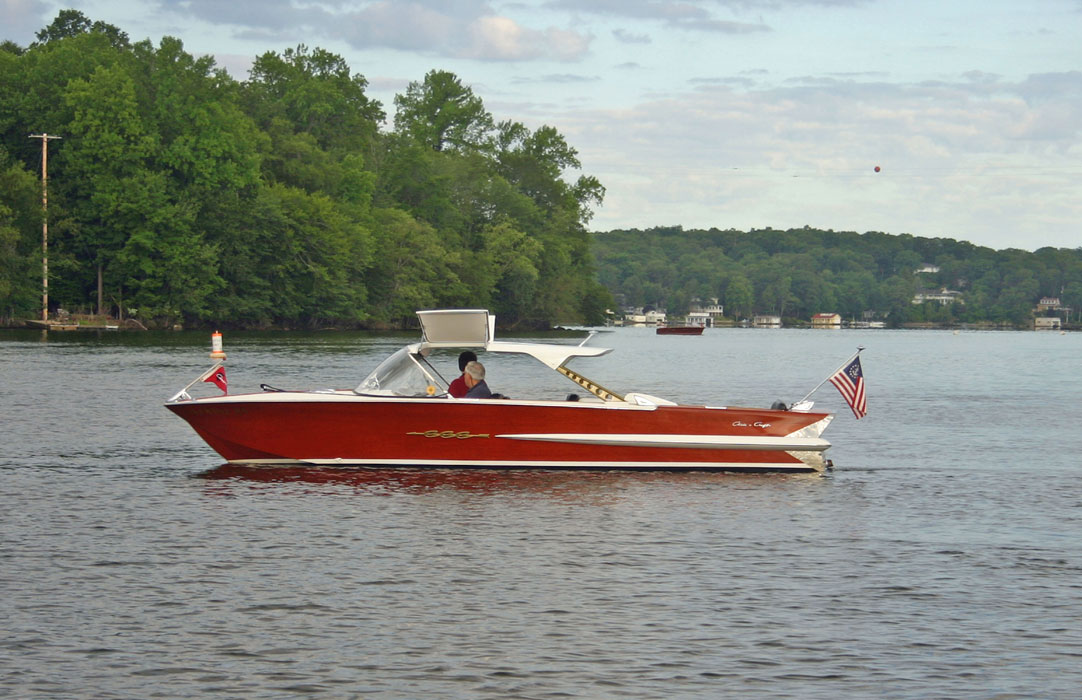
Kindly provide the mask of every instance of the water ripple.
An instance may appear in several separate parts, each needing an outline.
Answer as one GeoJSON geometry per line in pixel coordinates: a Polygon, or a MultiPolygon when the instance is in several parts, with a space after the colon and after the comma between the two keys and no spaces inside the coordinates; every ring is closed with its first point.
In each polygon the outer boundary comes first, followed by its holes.
{"type": "MultiPolygon", "coordinates": [[[[893,698],[1077,698],[1082,679],[1082,628],[1076,623],[1082,592],[1082,514],[1076,454],[1060,444],[1082,419],[1070,382],[1047,383],[1042,399],[1057,415],[1031,420],[1042,404],[999,372],[1038,353],[1049,376],[1076,377],[1082,350],[1075,338],[989,333],[970,345],[966,337],[887,333],[866,367],[877,411],[859,423],[839,417],[832,436],[841,468],[828,478],[707,474],[559,473],[303,469],[271,471],[218,465],[199,439],[158,405],[187,380],[182,349],[159,346],[0,342],[0,384],[6,391],[0,501],[0,696],[18,698],[497,698],[893,698]],[[1010,423],[989,424],[987,407],[1007,396],[1021,409],[1010,423]],[[45,399],[73,386],[102,386],[95,402],[45,399]],[[913,356],[950,357],[950,370],[928,362],[911,368],[913,356]]],[[[345,336],[309,353],[289,342],[247,340],[232,379],[242,384],[249,372],[293,386],[317,363],[327,386],[356,373],[357,359],[387,341],[345,336]]],[[[738,371],[740,358],[754,351],[777,372],[771,383],[804,386],[806,368],[783,361],[794,345],[760,347],[764,336],[733,333],[669,361],[702,377],[721,372],[735,397],[762,390],[762,376],[738,371]]],[[[808,357],[831,354],[840,335],[814,334],[769,338],[796,341],[808,357]]],[[[647,339],[613,334],[626,350],[652,364],[647,339]]],[[[631,369],[607,364],[620,385],[631,369]]],[[[676,377],[674,392],[701,389],[676,377]]]]}

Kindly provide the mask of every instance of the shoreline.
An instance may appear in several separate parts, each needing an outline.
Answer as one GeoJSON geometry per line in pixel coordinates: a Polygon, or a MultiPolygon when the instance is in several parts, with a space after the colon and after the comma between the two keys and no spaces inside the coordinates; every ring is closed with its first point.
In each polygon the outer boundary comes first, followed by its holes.
{"type": "MultiPolygon", "coordinates": [[[[71,333],[94,331],[103,332],[135,331],[142,332],[156,331],[161,332],[210,331],[217,330],[219,326],[182,326],[178,324],[168,328],[148,328],[135,319],[118,320],[114,319],[100,320],[73,319],[66,321],[23,320],[0,324],[0,330],[12,331],[19,330],[71,333]]],[[[1082,331],[1082,323],[1065,324],[1059,329],[1037,329],[1031,326],[987,322],[979,323],[947,323],[913,322],[894,327],[877,328],[855,327],[846,325],[824,328],[814,326],[809,323],[794,323],[762,329],[769,330],[773,328],[827,330],[932,330],[955,331],[990,331],[1073,332],[1082,331]]],[[[345,328],[338,326],[327,326],[315,328],[302,328],[282,326],[240,327],[222,326],[226,331],[241,332],[324,332],[347,331],[390,332],[407,332],[417,329],[406,327],[388,327],[382,324],[378,326],[345,328]]],[[[501,328],[505,333],[523,332],[532,333],[562,332],[590,330],[596,328],[615,328],[632,326],[570,326],[561,324],[546,328],[513,329],[501,328]]],[[[709,330],[745,327],[735,323],[714,327],[709,330]]]]}

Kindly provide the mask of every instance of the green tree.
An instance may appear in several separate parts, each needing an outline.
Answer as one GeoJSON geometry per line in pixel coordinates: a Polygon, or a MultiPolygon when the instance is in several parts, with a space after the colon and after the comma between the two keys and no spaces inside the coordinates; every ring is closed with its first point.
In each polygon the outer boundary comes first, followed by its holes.
{"type": "Polygon", "coordinates": [[[454,198],[455,159],[449,154],[435,152],[416,142],[406,138],[393,138],[388,140],[388,152],[382,157],[382,166],[378,175],[378,186],[377,204],[384,207],[403,209],[416,218],[427,222],[439,230],[444,237],[456,239],[465,227],[465,220],[454,198]]]}
{"type": "Polygon", "coordinates": [[[743,274],[736,274],[731,277],[725,290],[724,299],[725,306],[733,318],[747,318],[752,315],[754,300],[754,292],[750,281],[743,274]]]}
{"type": "Polygon", "coordinates": [[[915,293],[915,284],[912,273],[903,273],[889,277],[882,284],[883,302],[886,308],[886,313],[889,323],[893,327],[897,327],[908,321],[910,316],[914,313],[914,307],[912,303],[915,293]]]}
{"type": "Polygon", "coordinates": [[[849,270],[836,276],[835,297],[838,303],[838,312],[848,319],[861,319],[864,311],[879,311],[883,310],[877,299],[878,295],[879,284],[870,270],[849,270]]]}
{"type": "Polygon", "coordinates": [[[1026,269],[1013,269],[1005,275],[1002,289],[994,308],[994,312],[997,316],[1020,326],[1028,325],[1032,318],[1036,300],[1039,298],[1039,284],[1033,273],[1026,269]]]}
{"type": "Polygon", "coordinates": [[[374,212],[376,224],[375,233],[375,255],[368,273],[369,283],[372,293],[373,314],[379,321],[400,323],[407,322],[417,309],[462,304],[470,295],[453,269],[459,264],[461,253],[443,246],[435,229],[399,210],[382,209],[374,212]]]}
{"type": "Polygon", "coordinates": [[[782,269],[771,266],[764,270],[760,277],[758,293],[758,302],[761,309],[770,311],[784,317],[787,309],[796,299],[792,292],[792,276],[782,269]]]}
{"type": "Polygon", "coordinates": [[[504,316],[511,320],[526,318],[530,315],[540,276],[539,267],[543,251],[541,244],[524,233],[515,229],[508,221],[487,228],[484,232],[484,257],[490,263],[492,270],[491,303],[498,317],[504,316]]]}
{"type": "Polygon", "coordinates": [[[261,326],[275,325],[316,327],[337,322],[356,324],[367,320],[368,287],[364,283],[368,267],[373,260],[375,243],[368,227],[357,221],[353,211],[320,192],[314,194],[280,184],[272,184],[262,189],[243,214],[231,213],[228,222],[234,234],[221,240],[217,247],[225,284],[215,306],[217,317],[233,318],[237,324],[261,326]]]}
{"type": "Polygon", "coordinates": [[[488,150],[494,120],[485,109],[482,100],[453,73],[435,69],[427,74],[422,82],[411,82],[407,87],[406,93],[395,97],[396,112],[394,122],[397,131],[436,151],[452,150],[488,150]]]}
{"type": "Polygon", "coordinates": [[[272,123],[277,122],[273,130],[281,131],[285,125],[294,133],[303,133],[311,136],[320,149],[335,152],[364,153],[371,146],[379,125],[386,117],[381,104],[368,98],[365,91],[369,83],[363,75],[351,73],[348,65],[342,57],[319,48],[310,51],[304,44],[294,49],[286,49],[282,54],[267,52],[258,57],[251,68],[244,90],[248,112],[263,129],[271,129],[272,123]]]}
{"type": "Polygon", "coordinates": [[[140,310],[138,316],[168,327],[187,318],[203,318],[207,316],[211,297],[223,284],[217,272],[217,252],[192,225],[191,216],[169,199],[167,177],[162,172],[151,172],[126,181],[127,191],[116,201],[117,211],[109,218],[125,232],[122,248],[109,255],[109,263],[114,269],[114,300],[117,305],[140,310]]]}
{"type": "MultiPolygon", "coordinates": [[[[128,59],[128,55],[112,46],[105,35],[98,33],[84,33],[70,38],[33,46],[23,54],[0,53],[0,65],[4,70],[0,85],[0,135],[10,154],[28,165],[40,159],[40,143],[26,138],[29,133],[46,133],[64,135],[74,115],[65,100],[64,94],[70,81],[77,79],[88,80],[98,67],[111,67],[128,59]]],[[[57,171],[62,170],[64,149],[57,148],[57,171]]]]}
{"type": "Polygon", "coordinates": [[[68,287],[67,296],[81,297],[92,288],[98,288],[98,301],[104,301],[103,279],[105,270],[137,227],[143,228],[143,213],[138,204],[149,200],[159,204],[158,197],[149,194],[149,190],[161,188],[161,182],[154,182],[145,165],[155,146],[140,117],[134,84],[123,67],[116,64],[110,67],[100,66],[86,79],[76,78],[69,83],[63,99],[74,115],[68,126],[65,138],[65,174],[75,180],[94,182],[95,186],[88,194],[71,201],[73,238],[66,242],[76,255],[93,264],[84,268],[81,279],[64,278],[69,285],[80,284],[82,289],[68,287]]]}
{"type": "Polygon", "coordinates": [[[93,22],[81,12],[73,9],[66,9],[60,11],[52,23],[47,27],[36,33],[36,37],[41,44],[73,37],[87,33],[96,33],[105,36],[115,48],[126,48],[129,42],[128,35],[113,25],[98,21],[93,22]]]}
{"type": "Polygon", "coordinates": [[[32,316],[40,308],[41,278],[40,255],[41,247],[40,229],[41,195],[40,184],[34,175],[12,161],[4,148],[0,145],[0,318],[9,322],[19,316],[32,316]]]}
{"type": "Polygon", "coordinates": [[[258,183],[260,162],[259,151],[266,144],[253,123],[240,109],[234,82],[224,71],[217,69],[211,56],[196,58],[184,51],[182,43],[174,37],[164,37],[156,50],[149,42],[141,42],[133,48],[139,69],[133,71],[139,102],[139,112],[154,143],[152,167],[166,173],[173,182],[180,197],[197,206],[220,192],[251,187],[258,183]]]}
{"type": "Polygon", "coordinates": [[[563,174],[570,169],[579,169],[581,165],[577,153],[557,130],[545,125],[532,133],[521,123],[505,121],[498,124],[496,140],[498,171],[521,192],[532,198],[540,207],[577,209],[578,219],[584,226],[592,217],[592,207],[601,204],[606,190],[597,179],[591,176],[582,175],[570,187],[563,179],[563,174]]]}

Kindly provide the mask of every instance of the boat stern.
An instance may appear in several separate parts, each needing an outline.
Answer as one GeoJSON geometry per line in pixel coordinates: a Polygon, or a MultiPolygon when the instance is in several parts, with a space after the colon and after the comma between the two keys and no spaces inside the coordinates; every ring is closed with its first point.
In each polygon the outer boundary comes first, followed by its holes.
{"type": "Polygon", "coordinates": [[[804,438],[817,441],[822,444],[814,450],[791,450],[786,452],[817,472],[823,472],[829,470],[832,466],[832,462],[825,457],[825,452],[831,446],[829,442],[821,438],[821,435],[834,418],[834,414],[828,414],[819,420],[799,430],[792,432],[786,437],[804,438]]]}

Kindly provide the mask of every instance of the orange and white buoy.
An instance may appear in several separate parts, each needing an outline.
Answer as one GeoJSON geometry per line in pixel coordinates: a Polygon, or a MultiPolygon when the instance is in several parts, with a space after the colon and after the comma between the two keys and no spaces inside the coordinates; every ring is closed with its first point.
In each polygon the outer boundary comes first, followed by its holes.
{"type": "Polygon", "coordinates": [[[219,359],[223,360],[226,359],[226,355],[223,350],[222,335],[219,331],[215,331],[212,335],[211,339],[212,341],[212,346],[210,356],[213,359],[219,359]]]}

